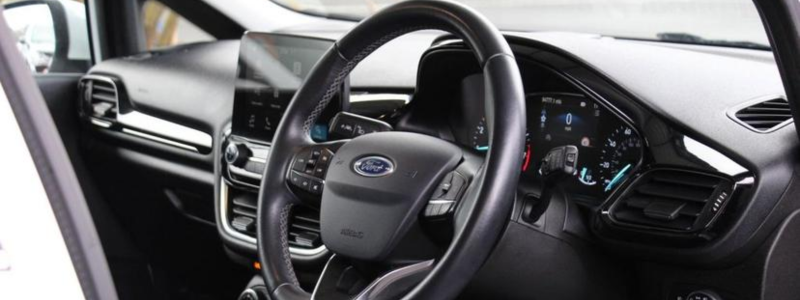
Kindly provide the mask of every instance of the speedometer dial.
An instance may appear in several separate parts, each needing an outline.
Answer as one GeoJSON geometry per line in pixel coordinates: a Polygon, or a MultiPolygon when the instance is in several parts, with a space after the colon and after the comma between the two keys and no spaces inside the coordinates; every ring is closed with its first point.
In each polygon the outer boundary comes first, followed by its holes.
{"type": "Polygon", "coordinates": [[[640,138],[634,133],[630,127],[623,125],[613,130],[603,142],[598,169],[599,171],[599,179],[605,192],[611,191],[621,183],[630,173],[637,164],[641,155],[642,143],[640,138]]]}

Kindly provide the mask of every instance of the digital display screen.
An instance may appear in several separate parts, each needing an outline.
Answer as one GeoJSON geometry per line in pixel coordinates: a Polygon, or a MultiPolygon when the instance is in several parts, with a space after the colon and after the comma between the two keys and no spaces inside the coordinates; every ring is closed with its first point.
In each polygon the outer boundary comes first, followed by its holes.
{"type": "Polygon", "coordinates": [[[631,173],[641,159],[643,145],[638,135],[633,129],[604,107],[583,95],[550,93],[532,95],[527,98],[528,132],[523,169],[523,175],[529,177],[539,177],[538,169],[541,161],[551,148],[567,145],[576,146],[579,150],[578,160],[576,171],[566,183],[566,188],[576,193],[601,197],[617,188],[631,173]]]}
{"type": "MultiPolygon", "coordinates": [[[[621,185],[635,169],[642,157],[643,142],[634,129],[607,108],[582,94],[562,93],[539,93],[528,95],[526,101],[527,129],[525,147],[523,153],[522,177],[530,179],[540,178],[539,170],[542,160],[549,151],[557,147],[570,145],[578,147],[578,158],[574,174],[564,179],[563,186],[572,193],[579,194],[601,199],[621,185]]],[[[476,106],[479,110],[471,114],[473,118],[466,141],[476,152],[488,152],[490,148],[487,126],[482,107],[476,106]]]]}
{"type": "Polygon", "coordinates": [[[303,37],[264,33],[247,32],[241,40],[237,77],[235,85],[234,106],[232,130],[233,134],[263,141],[271,141],[285,111],[294,94],[315,64],[333,44],[333,41],[303,37]]]}

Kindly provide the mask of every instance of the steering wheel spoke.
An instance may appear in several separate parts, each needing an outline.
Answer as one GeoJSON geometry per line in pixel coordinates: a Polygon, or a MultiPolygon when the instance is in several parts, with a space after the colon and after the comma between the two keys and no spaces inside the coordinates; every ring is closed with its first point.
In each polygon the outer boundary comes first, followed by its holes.
{"type": "Polygon", "coordinates": [[[352,260],[338,255],[333,255],[326,264],[312,294],[312,299],[353,299],[357,300],[378,299],[396,299],[406,293],[423,279],[432,269],[434,265],[434,260],[428,260],[406,263],[400,265],[384,266],[352,260]]]}

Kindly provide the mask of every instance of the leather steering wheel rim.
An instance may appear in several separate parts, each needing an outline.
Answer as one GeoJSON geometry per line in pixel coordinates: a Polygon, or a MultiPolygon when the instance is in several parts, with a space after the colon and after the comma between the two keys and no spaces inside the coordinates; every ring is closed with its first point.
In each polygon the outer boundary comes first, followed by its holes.
{"type": "Polygon", "coordinates": [[[287,187],[286,178],[293,155],[302,147],[314,144],[309,135],[310,129],[349,73],[357,64],[375,50],[392,39],[410,32],[428,29],[442,30],[461,37],[474,53],[485,77],[486,119],[489,129],[490,149],[487,154],[481,171],[477,176],[457,213],[455,235],[449,247],[430,273],[404,299],[446,299],[454,297],[462,290],[487,258],[507,223],[512,208],[519,175],[525,136],[525,106],[521,78],[512,51],[503,36],[489,21],[473,10],[456,2],[442,1],[414,0],[392,5],[360,23],[331,47],[311,72],[292,100],[275,134],[260,188],[257,232],[258,252],[266,287],[274,300],[309,299],[310,295],[301,289],[293,270],[287,239],[288,219],[292,206],[301,202],[287,187]]]}

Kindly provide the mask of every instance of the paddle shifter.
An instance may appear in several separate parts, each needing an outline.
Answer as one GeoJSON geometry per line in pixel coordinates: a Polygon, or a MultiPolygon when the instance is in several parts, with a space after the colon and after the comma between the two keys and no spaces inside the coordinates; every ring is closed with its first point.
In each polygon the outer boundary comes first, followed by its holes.
{"type": "Polygon", "coordinates": [[[525,205],[523,216],[528,222],[535,223],[547,209],[554,190],[558,184],[564,178],[575,174],[578,160],[578,147],[571,145],[567,145],[553,148],[549,151],[542,160],[539,170],[543,184],[541,194],[538,200],[533,203],[525,205]]]}

